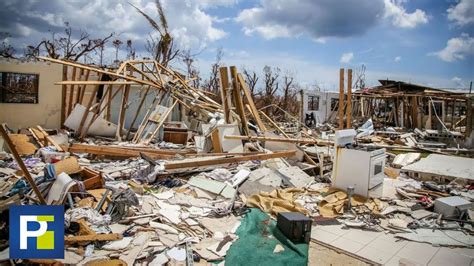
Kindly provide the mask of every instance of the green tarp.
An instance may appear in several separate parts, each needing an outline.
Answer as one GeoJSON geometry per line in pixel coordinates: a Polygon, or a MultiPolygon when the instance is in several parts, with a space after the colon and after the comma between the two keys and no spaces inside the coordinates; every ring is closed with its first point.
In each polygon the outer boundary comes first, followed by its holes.
{"type": "Polygon", "coordinates": [[[256,208],[252,208],[246,215],[236,233],[240,238],[232,244],[225,257],[225,265],[235,266],[236,265],[269,265],[273,266],[282,265],[307,265],[308,255],[308,244],[295,244],[286,238],[276,226],[276,221],[270,218],[269,215],[256,208]],[[277,243],[284,247],[284,250],[279,253],[273,253],[277,243]]]}

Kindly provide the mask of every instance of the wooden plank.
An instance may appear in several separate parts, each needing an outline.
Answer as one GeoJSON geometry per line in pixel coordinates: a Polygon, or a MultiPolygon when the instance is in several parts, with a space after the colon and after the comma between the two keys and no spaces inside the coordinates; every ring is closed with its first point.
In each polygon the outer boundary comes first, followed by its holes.
{"type": "Polygon", "coordinates": [[[333,143],[329,141],[323,141],[312,139],[306,139],[284,138],[273,137],[253,136],[247,136],[231,135],[227,135],[223,137],[226,139],[251,140],[249,141],[268,141],[279,142],[292,143],[322,145],[333,145],[333,143]]]}
{"type": "Polygon", "coordinates": [[[169,150],[149,148],[139,147],[131,147],[115,146],[97,145],[81,144],[75,143],[70,146],[68,151],[75,153],[88,153],[96,155],[108,155],[128,157],[134,157],[139,156],[140,152],[144,153],[148,155],[168,155],[173,156],[177,155],[196,154],[192,151],[180,150],[169,150]]]}
{"type": "Polygon", "coordinates": [[[155,136],[158,132],[161,127],[164,123],[166,119],[178,102],[179,101],[174,101],[174,102],[171,107],[167,110],[167,112],[160,117],[160,122],[155,130],[149,138],[143,143],[148,144],[151,142],[151,141],[155,136]]]}
{"type": "Polygon", "coordinates": [[[49,135],[42,127],[38,125],[37,128],[43,135],[46,140],[55,147],[57,151],[61,152],[65,151],[49,136],[49,135]]]}
{"type": "Polygon", "coordinates": [[[290,157],[295,155],[296,151],[293,150],[289,151],[284,151],[265,154],[251,155],[244,156],[228,157],[215,159],[215,158],[207,160],[194,161],[188,162],[182,162],[166,163],[164,166],[166,171],[167,170],[186,168],[193,168],[198,167],[215,165],[233,163],[245,161],[256,160],[265,160],[275,158],[290,157]]]}
{"type": "Polygon", "coordinates": [[[19,155],[14,145],[8,135],[8,134],[5,129],[6,125],[2,124],[0,127],[0,132],[10,151],[16,161],[18,165],[22,171],[24,176],[36,195],[40,203],[44,205],[46,204],[46,202],[44,198],[30,174],[26,166],[19,155]]]}
{"type": "MultiPolygon", "coordinates": [[[[83,85],[85,86],[80,87],[82,86],[79,87],[79,91],[76,99],[76,103],[82,104],[86,89],[87,89],[87,85],[83,85]]],[[[87,81],[89,77],[90,71],[91,70],[86,70],[85,78],[83,78],[87,81]]],[[[81,70],[83,70],[82,68],[81,70]]]]}
{"type": "Polygon", "coordinates": [[[38,130],[33,128],[28,128],[29,132],[31,133],[33,137],[40,146],[40,147],[44,147],[45,146],[43,142],[42,142],[37,134],[36,130],[38,130]]]}
{"type": "Polygon", "coordinates": [[[235,66],[231,66],[230,69],[231,76],[232,80],[232,92],[235,108],[236,106],[237,114],[239,115],[242,128],[243,132],[245,135],[249,135],[249,131],[246,117],[242,99],[241,94],[240,87],[237,76],[237,69],[235,66]]]}
{"type": "Polygon", "coordinates": [[[219,130],[218,128],[214,128],[211,133],[211,139],[213,147],[213,151],[216,153],[222,153],[223,151],[219,136],[219,130]]]}
{"type": "Polygon", "coordinates": [[[103,70],[102,69],[89,66],[71,62],[67,61],[60,60],[47,57],[39,56],[38,59],[40,59],[53,62],[78,68],[80,68],[84,69],[103,74],[106,74],[114,77],[121,78],[139,83],[140,84],[149,85],[156,88],[160,89],[164,88],[159,84],[143,80],[130,76],[128,76],[109,71],[103,70]]]}
{"type": "MultiPolygon", "coordinates": [[[[64,128],[63,124],[64,124],[66,117],[66,103],[67,87],[66,85],[62,85],[61,94],[61,109],[60,124],[61,128],[64,128]]],[[[62,71],[62,79],[63,81],[67,79],[67,66],[65,65],[63,65],[62,71]]]]}
{"type": "Polygon", "coordinates": [[[222,105],[224,114],[225,122],[228,124],[232,123],[232,116],[230,115],[230,111],[231,107],[229,104],[230,100],[228,96],[229,87],[229,80],[227,67],[221,67],[219,68],[220,76],[220,88],[222,105]]]}
{"type": "Polygon", "coordinates": [[[343,122],[344,116],[344,69],[342,68],[340,69],[339,92],[339,108],[338,112],[339,116],[339,128],[340,130],[344,128],[343,122]]]}
{"type": "Polygon", "coordinates": [[[95,81],[62,81],[54,83],[57,85],[130,85],[137,84],[136,82],[124,81],[102,81],[99,80],[95,81]]]}
{"type": "Polygon", "coordinates": [[[105,241],[109,241],[118,240],[122,239],[122,235],[117,233],[112,233],[114,234],[101,234],[87,235],[73,236],[65,237],[64,242],[66,244],[82,244],[86,242],[105,241]]]}
{"type": "Polygon", "coordinates": [[[260,111],[260,114],[268,120],[275,128],[287,138],[291,138],[274,122],[274,121],[264,113],[265,112],[260,111]]]}
{"type": "MultiPolygon", "coordinates": [[[[68,106],[67,111],[67,116],[69,116],[73,108],[73,101],[74,89],[74,85],[70,85],[69,88],[69,99],[67,105],[68,106]]],[[[73,82],[76,78],[76,76],[77,68],[73,68],[72,77],[73,82]]]]}
{"type": "Polygon", "coordinates": [[[352,69],[348,69],[347,91],[347,103],[346,116],[347,124],[346,128],[350,129],[351,128],[352,112],[352,69]]]}
{"type": "Polygon", "coordinates": [[[130,88],[130,85],[125,85],[125,89],[123,91],[122,97],[119,114],[117,129],[116,134],[116,139],[120,141],[122,140],[122,132],[124,125],[125,119],[126,113],[125,115],[126,108],[127,110],[126,105],[128,100],[130,88]]]}
{"type": "Polygon", "coordinates": [[[133,118],[129,128],[126,135],[126,139],[128,140],[130,135],[130,133],[133,127],[145,101],[148,95],[148,93],[151,87],[149,86],[148,85],[144,93],[144,94],[141,99],[139,105],[135,114],[133,118]]]}
{"type": "Polygon", "coordinates": [[[267,131],[265,126],[261,119],[252,97],[251,92],[241,74],[239,72],[238,76],[238,80],[241,86],[243,92],[247,99],[249,105],[251,109],[253,115],[260,130],[264,132],[267,131]]]}
{"type": "MultiPolygon", "coordinates": [[[[100,85],[96,85],[94,88],[94,89],[89,100],[84,113],[81,119],[81,121],[77,132],[80,137],[80,139],[83,139],[86,135],[87,133],[88,132],[83,130],[84,124],[86,120],[93,102],[96,98],[96,95],[100,85]]],[[[101,75],[99,75],[99,79],[101,79],[101,75]]]]}

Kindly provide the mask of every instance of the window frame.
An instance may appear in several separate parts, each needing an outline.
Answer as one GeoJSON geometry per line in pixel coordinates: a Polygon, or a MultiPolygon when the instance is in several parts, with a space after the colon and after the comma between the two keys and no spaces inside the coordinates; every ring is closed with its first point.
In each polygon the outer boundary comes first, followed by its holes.
{"type": "MultiPolygon", "coordinates": [[[[38,73],[25,72],[7,71],[0,71],[0,104],[39,104],[39,92],[40,74],[38,73]],[[8,80],[8,75],[19,75],[34,76],[35,78],[34,82],[33,83],[33,87],[34,93],[28,94],[30,93],[20,93],[18,94],[29,95],[33,95],[33,101],[25,101],[22,97],[22,101],[8,101],[7,93],[6,84],[8,80]]],[[[16,95],[19,92],[15,92],[16,95]]]]}
{"type": "Polygon", "coordinates": [[[316,95],[308,95],[307,104],[307,110],[310,111],[319,111],[319,108],[320,96],[316,95]],[[314,108],[315,107],[317,108],[314,108]]]}

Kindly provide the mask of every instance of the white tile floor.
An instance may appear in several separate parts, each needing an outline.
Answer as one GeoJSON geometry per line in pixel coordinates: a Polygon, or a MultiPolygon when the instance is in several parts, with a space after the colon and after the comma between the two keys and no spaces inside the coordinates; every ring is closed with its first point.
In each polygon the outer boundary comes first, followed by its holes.
{"type": "Polygon", "coordinates": [[[461,265],[474,265],[474,249],[462,248],[432,247],[433,245],[397,239],[391,234],[387,234],[383,232],[374,232],[357,229],[343,229],[341,225],[313,226],[311,236],[314,239],[373,261],[385,265],[448,265],[452,266],[461,265]]]}

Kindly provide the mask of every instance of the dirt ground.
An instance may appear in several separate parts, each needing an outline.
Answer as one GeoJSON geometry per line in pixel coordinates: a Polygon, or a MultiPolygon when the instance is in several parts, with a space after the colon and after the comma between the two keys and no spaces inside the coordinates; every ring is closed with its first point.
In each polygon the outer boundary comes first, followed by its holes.
{"type": "Polygon", "coordinates": [[[308,265],[355,265],[360,266],[371,265],[367,263],[358,259],[336,251],[337,250],[330,249],[315,242],[311,241],[309,248],[309,252],[308,265]]]}

